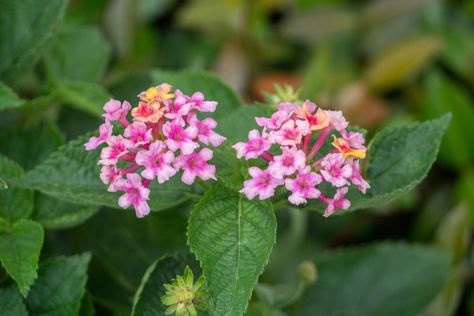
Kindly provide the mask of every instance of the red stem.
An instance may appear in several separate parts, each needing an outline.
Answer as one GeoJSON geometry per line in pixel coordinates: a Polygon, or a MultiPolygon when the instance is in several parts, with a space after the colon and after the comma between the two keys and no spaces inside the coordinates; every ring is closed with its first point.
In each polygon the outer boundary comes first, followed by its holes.
{"type": "Polygon", "coordinates": [[[331,126],[327,126],[322,130],[309,154],[308,158],[311,159],[313,159],[319,150],[323,145],[329,134],[332,128],[331,126]]]}
{"type": "Polygon", "coordinates": [[[262,158],[269,162],[273,161],[273,155],[271,154],[267,151],[266,151],[262,154],[262,158]]]}

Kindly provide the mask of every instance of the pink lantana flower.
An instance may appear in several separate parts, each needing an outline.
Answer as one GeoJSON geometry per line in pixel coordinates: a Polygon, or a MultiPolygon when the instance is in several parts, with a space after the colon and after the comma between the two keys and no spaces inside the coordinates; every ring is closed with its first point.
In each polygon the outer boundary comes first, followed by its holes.
{"type": "Polygon", "coordinates": [[[87,143],[84,146],[86,150],[93,150],[95,149],[103,143],[106,143],[108,139],[112,134],[113,127],[111,123],[109,121],[105,121],[104,123],[100,125],[99,130],[99,136],[97,137],[91,137],[87,143]]]}
{"type": "Polygon", "coordinates": [[[338,189],[333,199],[327,201],[328,205],[324,212],[323,217],[327,217],[331,215],[336,211],[342,209],[347,209],[349,208],[351,204],[349,200],[345,199],[345,195],[346,195],[348,191],[348,187],[344,187],[338,189]]]}
{"type": "Polygon", "coordinates": [[[248,135],[249,139],[247,143],[240,142],[232,146],[237,152],[237,158],[245,157],[246,160],[259,157],[261,155],[271,147],[271,143],[267,140],[264,135],[261,136],[258,130],[251,130],[248,135]]]}
{"type": "Polygon", "coordinates": [[[339,131],[346,129],[349,124],[349,123],[344,117],[341,111],[332,111],[326,110],[326,114],[328,117],[330,122],[338,132],[339,131]]]}
{"type": "Polygon", "coordinates": [[[305,153],[301,150],[297,150],[294,146],[290,148],[283,148],[282,154],[278,156],[274,156],[273,159],[269,164],[268,170],[274,177],[281,178],[294,174],[298,170],[303,169],[306,165],[306,157],[305,153]]]}
{"type": "Polygon", "coordinates": [[[329,154],[321,160],[321,167],[324,168],[320,171],[324,179],[329,182],[336,187],[341,187],[347,184],[347,179],[351,177],[352,173],[352,165],[344,165],[345,161],[343,155],[339,153],[329,154]]]}
{"type": "Polygon", "coordinates": [[[175,158],[174,154],[168,150],[163,142],[157,140],[150,145],[148,150],[143,150],[137,153],[136,158],[136,163],[141,166],[144,166],[145,168],[141,173],[142,176],[147,179],[152,180],[156,177],[159,183],[161,184],[167,181],[177,173],[176,169],[171,165],[175,158]]]}
{"type": "Polygon", "coordinates": [[[114,186],[119,190],[126,193],[120,197],[118,201],[119,206],[123,208],[127,208],[132,205],[134,206],[136,213],[137,218],[141,218],[149,214],[150,208],[147,202],[149,198],[150,190],[143,185],[141,177],[137,174],[133,173],[130,173],[126,175],[127,179],[119,179],[115,181],[114,186]]]}
{"type": "Polygon", "coordinates": [[[161,185],[177,174],[179,169],[183,171],[182,180],[187,184],[192,184],[197,176],[204,180],[215,179],[215,167],[208,162],[213,156],[212,150],[206,147],[211,145],[215,147],[221,145],[225,138],[214,131],[217,124],[212,118],[198,119],[198,112],[214,112],[218,103],[214,101],[206,101],[203,94],[198,92],[189,97],[178,90],[174,91],[169,84],[164,83],[145,90],[138,95],[139,99],[138,106],[131,108],[131,104],[126,101],[109,100],[104,106],[104,116],[105,122],[99,127],[99,137],[93,137],[84,145],[87,150],[96,149],[101,143],[107,143],[106,147],[102,148],[99,164],[102,165],[100,172],[100,178],[103,183],[108,185],[108,192],[114,192],[121,191],[126,193],[120,197],[119,205],[125,208],[131,206],[135,208],[137,217],[142,217],[148,214],[150,210],[147,202],[150,193],[149,188],[150,183],[156,178],[161,185]],[[116,121],[125,128],[122,135],[112,135],[113,126],[110,121],[116,121]],[[131,114],[132,122],[127,121],[127,115],[131,114]],[[173,154],[179,150],[178,157],[173,154]]]}
{"type": "Polygon", "coordinates": [[[176,158],[174,164],[176,168],[183,169],[182,180],[186,184],[190,185],[194,183],[196,176],[203,180],[207,180],[211,179],[216,180],[215,173],[216,171],[215,166],[206,163],[213,158],[213,152],[209,149],[204,147],[199,153],[195,152],[188,155],[182,155],[176,158]]]}
{"type": "Polygon", "coordinates": [[[359,161],[357,160],[353,160],[351,166],[352,164],[352,174],[350,179],[352,183],[352,184],[356,185],[361,192],[365,194],[366,190],[370,188],[370,186],[367,181],[365,181],[360,173],[359,161]]]}
{"type": "Polygon", "coordinates": [[[310,132],[309,125],[306,121],[300,120],[294,121],[296,120],[290,120],[283,124],[281,128],[277,131],[273,131],[269,133],[269,139],[272,143],[276,143],[280,144],[284,146],[295,146],[299,143],[301,143],[302,137],[310,132]]]}
{"type": "Polygon", "coordinates": [[[316,187],[322,180],[321,176],[315,172],[311,172],[310,166],[306,166],[305,168],[299,171],[295,179],[289,178],[285,179],[285,187],[292,193],[288,198],[291,203],[298,205],[307,203],[307,199],[315,199],[319,197],[321,193],[316,187]]]}
{"type": "Polygon", "coordinates": [[[248,199],[253,199],[258,195],[260,200],[264,200],[269,198],[274,195],[275,189],[279,186],[283,184],[283,180],[276,178],[271,175],[269,171],[261,169],[257,167],[249,167],[249,173],[252,178],[244,182],[244,188],[240,192],[246,195],[248,199]]]}

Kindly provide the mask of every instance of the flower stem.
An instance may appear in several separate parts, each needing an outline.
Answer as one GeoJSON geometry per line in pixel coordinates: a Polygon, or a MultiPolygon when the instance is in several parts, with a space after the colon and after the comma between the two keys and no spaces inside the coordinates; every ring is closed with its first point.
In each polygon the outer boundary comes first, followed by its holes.
{"type": "Polygon", "coordinates": [[[267,161],[269,162],[273,161],[273,155],[268,152],[269,151],[265,151],[262,155],[261,157],[267,161]]]}
{"type": "Polygon", "coordinates": [[[304,150],[305,154],[307,154],[309,149],[311,138],[311,137],[313,133],[312,132],[310,133],[305,136],[304,135],[303,142],[303,152],[304,150]]]}
{"type": "Polygon", "coordinates": [[[333,127],[328,126],[322,130],[309,154],[309,159],[313,159],[319,150],[323,145],[329,134],[332,128],[333,127]]]}

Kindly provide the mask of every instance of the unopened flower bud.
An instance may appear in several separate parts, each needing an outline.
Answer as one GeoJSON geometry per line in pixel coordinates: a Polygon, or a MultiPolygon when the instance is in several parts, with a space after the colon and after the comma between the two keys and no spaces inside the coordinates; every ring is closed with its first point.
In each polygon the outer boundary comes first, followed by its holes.
{"type": "Polygon", "coordinates": [[[317,270],[315,265],[312,261],[305,260],[299,265],[298,270],[298,275],[301,280],[307,285],[314,284],[317,280],[318,275],[317,274],[317,270]]]}

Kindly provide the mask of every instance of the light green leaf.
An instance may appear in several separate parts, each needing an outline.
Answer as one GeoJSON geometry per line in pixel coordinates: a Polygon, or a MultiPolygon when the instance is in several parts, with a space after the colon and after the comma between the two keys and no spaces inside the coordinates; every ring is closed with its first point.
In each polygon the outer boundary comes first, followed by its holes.
{"type": "Polygon", "coordinates": [[[34,316],[38,315],[59,316],[64,316],[77,315],[80,309],[82,298],[85,292],[85,287],[87,279],[87,269],[90,259],[90,254],[83,254],[69,257],[56,257],[45,261],[40,264],[37,281],[34,284],[26,301],[30,315],[34,316]]]}
{"type": "Polygon", "coordinates": [[[318,281],[307,289],[299,305],[298,315],[325,315],[408,316],[417,315],[441,290],[447,277],[450,259],[448,254],[437,249],[419,245],[384,243],[380,244],[330,252],[315,261],[320,272],[318,281]]]}
{"type": "Polygon", "coordinates": [[[373,89],[380,90],[385,90],[393,88],[404,83],[416,75],[431,62],[436,55],[441,51],[442,45],[442,41],[436,37],[423,36],[405,39],[390,46],[384,50],[372,61],[367,70],[366,75],[367,82],[373,89]]]}
{"type": "Polygon", "coordinates": [[[100,116],[103,114],[103,106],[112,96],[100,85],[94,83],[79,81],[67,81],[58,83],[57,89],[60,97],[63,102],[73,107],[93,115],[100,116]]]}
{"type": "Polygon", "coordinates": [[[59,33],[54,42],[49,48],[44,55],[45,65],[50,75],[59,80],[79,80],[83,81],[96,82],[102,78],[105,72],[109,59],[110,51],[110,47],[100,32],[98,28],[90,26],[75,26],[66,28],[59,33]]]}
{"type": "Polygon", "coordinates": [[[443,75],[439,72],[434,72],[427,78],[424,88],[424,95],[422,101],[422,108],[426,118],[431,118],[436,117],[448,112],[452,112],[452,122],[446,132],[446,139],[442,144],[440,150],[440,157],[442,161],[453,167],[470,166],[474,160],[474,143],[471,136],[474,135],[474,111],[469,94],[460,87],[454,84],[452,80],[443,75]]]}
{"type": "Polygon", "coordinates": [[[4,84],[0,82],[0,110],[2,110],[10,108],[16,108],[20,107],[23,103],[23,102],[16,94],[13,90],[4,84]]]}
{"type": "MultiPolygon", "coordinates": [[[[365,195],[353,188],[348,192],[348,199],[352,202],[351,210],[359,209],[386,203],[412,189],[424,179],[436,159],[443,135],[449,124],[451,115],[447,114],[437,119],[423,122],[385,128],[375,136],[369,144],[366,177],[371,186],[365,195]]],[[[323,210],[325,205],[317,201],[309,203],[309,209],[323,210]]]]}
{"type": "Polygon", "coordinates": [[[193,209],[190,217],[188,229],[188,244],[200,262],[207,281],[210,301],[209,305],[211,312],[216,315],[242,315],[245,311],[253,289],[268,260],[276,235],[276,219],[270,203],[259,201],[249,201],[241,195],[223,187],[215,187],[207,192],[201,200],[193,209]]]}
{"type": "Polygon", "coordinates": [[[166,306],[161,301],[161,297],[165,295],[165,291],[164,284],[169,284],[178,275],[182,275],[186,267],[189,266],[193,272],[196,280],[199,276],[198,270],[200,271],[199,265],[191,254],[179,253],[172,256],[165,256],[154,262],[145,273],[135,296],[134,301],[132,316],[152,316],[165,315],[166,306]]]}
{"type": "Polygon", "coordinates": [[[33,207],[33,191],[17,188],[11,183],[11,179],[21,176],[24,173],[22,168],[14,162],[5,157],[0,154],[0,176],[6,184],[6,189],[4,185],[4,190],[0,190],[0,217],[13,221],[27,217],[31,214],[33,207]]]}
{"type": "Polygon", "coordinates": [[[22,295],[26,296],[37,275],[38,261],[43,242],[44,236],[43,228],[38,223],[28,220],[22,220],[15,223],[9,228],[0,232],[0,261],[9,275],[15,280],[22,295]]]}
{"type": "Polygon", "coordinates": [[[0,0],[0,77],[9,79],[23,75],[25,69],[33,67],[44,48],[60,24],[65,11],[67,0],[26,0],[20,1],[0,0]]]}
{"type": "Polygon", "coordinates": [[[34,220],[40,223],[45,229],[63,229],[72,227],[80,224],[84,222],[96,213],[100,208],[96,206],[86,206],[65,202],[40,193],[36,195],[34,211],[32,216],[34,220]]]}
{"type": "Polygon", "coordinates": [[[7,288],[0,288],[0,304],[2,316],[28,316],[26,308],[22,300],[22,298],[15,286],[10,286],[7,288]]]}
{"type": "MultiPolygon", "coordinates": [[[[85,150],[83,145],[91,135],[85,135],[76,140],[70,142],[51,155],[48,159],[34,169],[29,172],[23,177],[15,180],[16,184],[26,187],[36,189],[44,193],[69,202],[84,205],[88,205],[118,207],[117,200],[121,193],[115,193],[107,192],[107,186],[102,183],[99,177],[99,172],[100,168],[97,164],[100,154],[100,149],[89,153],[85,150]]],[[[177,205],[189,199],[192,187],[186,185],[181,182],[178,175],[161,186],[155,181],[151,184],[150,205],[153,210],[160,210],[177,205]]]]}

